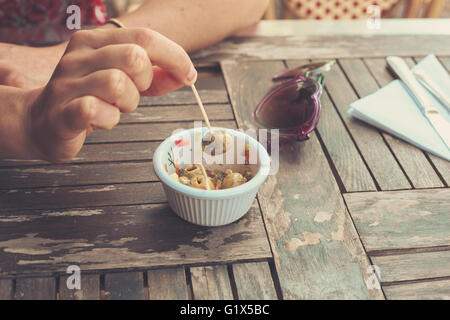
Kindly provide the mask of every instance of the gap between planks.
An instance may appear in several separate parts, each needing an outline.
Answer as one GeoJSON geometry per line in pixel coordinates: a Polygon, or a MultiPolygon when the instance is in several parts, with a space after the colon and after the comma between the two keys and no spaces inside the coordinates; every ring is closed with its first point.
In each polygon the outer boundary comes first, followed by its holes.
{"type": "Polygon", "coordinates": [[[372,250],[367,252],[368,255],[372,257],[384,256],[399,255],[418,253],[436,252],[445,251],[450,251],[450,245],[444,245],[442,246],[418,247],[416,248],[402,248],[394,249],[376,250],[372,250]]]}
{"type": "Polygon", "coordinates": [[[381,285],[384,287],[393,286],[410,284],[421,283],[428,283],[440,281],[450,280],[450,276],[446,276],[444,277],[424,278],[420,279],[408,280],[401,281],[383,282],[382,280],[381,285]]]}
{"type": "MultiPolygon", "coordinates": [[[[390,173],[389,176],[385,174],[387,168],[376,167],[376,161],[372,161],[371,165],[373,169],[368,168],[374,175],[374,177],[382,190],[396,189],[395,190],[407,188],[412,188],[413,186],[409,178],[406,174],[404,169],[389,144],[387,143],[382,131],[374,127],[346,115],[350,119],[348,120],[366,127],[360,131],[373,132],[372,136],[381,139],[379,143],[379,147],[385,146],[387,150],[382,150],[386,153],[382,156],[387,160],[391,155],[393,160],[391,160],[385,163],[386,167],[388,165],[390,169],[390,173]],[[392,181],[392,174],[397,177],[392,181]],[[377,170],[377,174],[372,170],[377,170]]],[[[351,88],[357,99],[364,98],[363,97],[348,73],[348,70],[345,69],[342,64],[341,59],[337,59],[337,66],[351,88]]],[[[363,158],[367,161],[372,159],[367,158],[368,154],[366,156],[362,153],[363,158]]],[[[347,61],[356,61],[360,62],[360,59],[353,59],[347,61]]],[[[365,144],[361,141],[360,141],[360,149],[365,144]]],[[[371,74],[367,71],[366,76],[371,77],[371,74]]],[[[345,107],[345,112],[347,112],[349,105],[345,107]]],[[[344,110],[340,111],[344,113],[344,110]]]]}

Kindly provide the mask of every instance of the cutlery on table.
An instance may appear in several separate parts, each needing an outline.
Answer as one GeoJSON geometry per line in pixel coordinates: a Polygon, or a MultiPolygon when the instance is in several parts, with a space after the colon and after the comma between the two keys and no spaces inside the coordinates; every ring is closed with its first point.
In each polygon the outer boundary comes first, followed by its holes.
{"type": "Polygon", "coordinates": [[[433,79],[424,72],[421,70],[414,70],[413,73],[417,80],[431,92],[447,109],[449,112],[450,110],[450,98],[441,88],[441,87],[436,84],[433,79]]]}
{"type": "Polygon", "coordinates": [[[394,56],[390,56],[386,58],[390,67],[405,84],[416,99],[421,110],[439,136],[449,149],[450,147],[450,124],[439,112],[427,95],[425,90],[416,79],[414,75],[406,63],[402,58],[394,56]]]}

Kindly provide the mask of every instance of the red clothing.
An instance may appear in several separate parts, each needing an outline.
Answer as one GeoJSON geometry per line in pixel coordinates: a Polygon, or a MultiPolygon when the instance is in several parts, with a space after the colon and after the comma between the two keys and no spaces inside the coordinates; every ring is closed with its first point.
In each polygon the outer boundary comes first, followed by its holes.
{"type": "Polygon", "coordinates": [[[67,13],[67,8],[71,5],[77,5],[80,9],[81,28],[88,28],[93,26],[102,25],[107,19],[106,8],[103,0],[0,0],[0,42],[27,43],[56,43],[66,40],[74,30],[69,30],[66,24],[67,19],[71,16],[71,13],[67,13]]]}

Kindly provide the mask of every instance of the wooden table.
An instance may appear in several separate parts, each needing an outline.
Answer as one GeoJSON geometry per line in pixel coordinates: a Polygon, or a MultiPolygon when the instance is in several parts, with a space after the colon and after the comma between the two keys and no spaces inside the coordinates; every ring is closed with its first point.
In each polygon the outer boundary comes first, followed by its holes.
{"type": "Polygon", "coordinates": [[[38,161],[19,161],[5,160],[0,162],[0,299],[359,299],[450,298],[450,162],[438,158],[350,117],[346,112],[351,102],[372,92],[391,81],[384,57],[391,54],[405,56],[411,65],[423,55],[434,52],[446,68],[450,70],[450,44],[448,35],[319,35],[293,35],[229,39],[193,55],[195,61],[211,65],[203,70],[198,86],[213,125],[246,129],[255,126],[251,114],[256,104],[271,85],[270,77],[284,67],[294,67],[310,59],[333,58],[339,61],[328,75],[322,99],[323,109],[318,127],[306,142],[295,142],[281,148],[279,172],[262,186],[253,207],[240,221],[224,227],[209,228],[192,225],[183,221],[170,211],[160,183],[153,172],[151,159],[156,146],[175,129],[193,127],[192,121],[202,119],[191,91],[181,90],[162,97],[142,98],[138,111],[123,116],[120,124],[111,131],[96,131],[90,136],[81,152],[71,163],[54,165],[38,161]],[[81,267],[81,290],[69,290],[66,285],[67,269],[71,264],[81,267]],[[372,264],[380,270],[381,286],[374,275],[372,264]]]}

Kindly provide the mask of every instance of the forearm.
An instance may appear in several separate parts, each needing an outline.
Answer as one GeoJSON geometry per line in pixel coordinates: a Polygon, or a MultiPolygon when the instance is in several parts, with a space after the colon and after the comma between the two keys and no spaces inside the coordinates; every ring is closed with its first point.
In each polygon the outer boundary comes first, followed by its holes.
{"type": "Polygon", "coordinates": [[[255,23],[262,17],[269,0],[192,0],[188,1],[182,0],[149,0],[137,10],[119,17],[125,25],[132,27],[147,27],[159,32],[182,46],[186,51],[191,52],[203,48],[219,41],[242,29],[255,23]]]}
{"type": "Polygon", "coordinates": [[[0,108],[1,115],[0,120],[0,159],[29,159],[33,158],[34,154],[33,148],[29,141],[27,133],[27,115],[29,108],[31,98],[35,91],[15,88],[7,86],[0,86],[0,101],[2,101],[0,108]]]}
{"type": "MultiPolygon", "coordinates": [[[[183,47],[188,53],[211,45],[257,22],[261,17],[267,5],[268,0],[171,0],[148,0],[138,10],[124,15],[118,18],[128,27],[146,27],[154,30],[171,39],[183,47]]],[[[0,43],[0,84],[25,88],[35,88],[44,86],[50,78],[56,66],[66,49],[67,41],[58,45],[40,48],[0,43]]],[[[106,24],[98,28],[117,28],[110,24],[106,24]]]]}

